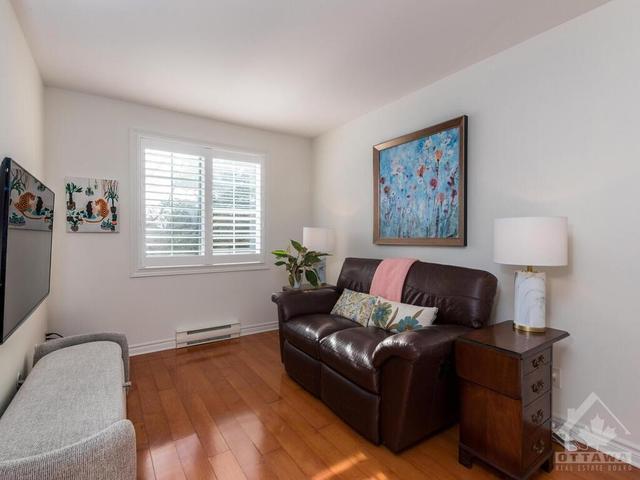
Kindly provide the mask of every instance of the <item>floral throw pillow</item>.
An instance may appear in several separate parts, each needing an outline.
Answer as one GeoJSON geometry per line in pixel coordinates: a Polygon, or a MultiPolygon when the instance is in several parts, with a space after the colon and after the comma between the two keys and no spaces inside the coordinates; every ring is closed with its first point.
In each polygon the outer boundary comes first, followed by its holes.
{"type": "Polygon", "coordinates": [[[372,311],[378,297],[367,294],[357,292],[347,289],[345,289],[330,313],[347,318],[366,327],[372,311]]]}
{"type": "Polygon", "coordinates": [[[396,333],[413,330],[417,330],[423,328],[432,324],[435,319],[438,309],[434,307],[425,307],[389,301],[379,296],[371,314],[369,325],[378,327],[396,333]]]}

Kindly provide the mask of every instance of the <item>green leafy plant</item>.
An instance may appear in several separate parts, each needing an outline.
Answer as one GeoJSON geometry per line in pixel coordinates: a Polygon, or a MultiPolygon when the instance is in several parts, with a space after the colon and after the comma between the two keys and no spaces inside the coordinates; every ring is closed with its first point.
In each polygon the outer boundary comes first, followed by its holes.
{"type": "Polygon", "coordinates": [[[77,232],[79,229],[79,224],[84,223],[83,215],[84,211],[72,210],[68,210],[67,213],[67,221],[72,231],[77,232]]]}
{"type": "Polygon", "coordinates": [[[23,170],[16,168],[11,172],[11,176],[10,189],[11,192],[16,191],[17,195],[21,195],[26,189],[27,178],[25,173],[23,170]]]}
{"type": "Polygon", "coordinates": [[[119,200],[118,187],[118,182],[115,180],[103,180],[102,183],[103,183],[104,197],[107,201],[111,203],[111,207],[115,209],[115,202],[119,200]]]}
{"type": "Polygon", "coordinates": [[[75,210],[75,203],[73,199],[73,193],[81,193],[84,189],[80,186],[79,186],[72,182],[68,182],[70,183],[66,183],[65,192],[68,196],[67,207],[68,210],[75,210]]]}
{"type": "Polygon", "coordinates": [[[315,267],[321,261],[321,257],[330,255],[327,253],[314,251],[306,248],[299,241],[291,240],[287,249],[274,250],[272,254],[276,257],[275,266],[284,266],[288,274],[288,280],[291,287],[296,287],[300,286],[303,275],[310,284],[316,288],[319,284],[318,273],[315,267]]]}
{"type": "Polygon", "coordinates": [[[15,190],[18,194],[19,196],[25,189],[25,185],[23,181],[19,178],[18,177],[14,177],[13,179],[12,177],[11,183],[10,190],[14,191],[15,190]]]}

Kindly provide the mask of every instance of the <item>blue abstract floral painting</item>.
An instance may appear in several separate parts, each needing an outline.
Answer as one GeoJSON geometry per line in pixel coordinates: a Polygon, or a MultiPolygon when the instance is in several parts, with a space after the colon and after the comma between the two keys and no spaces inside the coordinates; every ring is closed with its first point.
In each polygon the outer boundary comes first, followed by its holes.
{"type": "MultiPolygon", "coordinates": [[[[464,187],[464,148],[460,147],[464,139],[464,130],[459,126],[454,126],[400,144],[381,149],[378,154],[377,201],[378,243],[386,243],[384,239],[395,239],[394,243],[402,243],[403,239],[417,240],[406,242],[410,244],[431,244],[428,240],[451,240],[451,244],[464,244],[464,221],[464,202],[461,194],[464,187]]],[[[446,241],[437,244],[447,244],[446,241]]]]}

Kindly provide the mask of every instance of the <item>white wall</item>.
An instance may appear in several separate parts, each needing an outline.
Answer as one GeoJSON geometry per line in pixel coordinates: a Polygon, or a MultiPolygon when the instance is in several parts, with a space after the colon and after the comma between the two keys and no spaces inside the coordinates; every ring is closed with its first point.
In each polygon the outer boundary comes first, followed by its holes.
{"type": "MultiPolygon", "coordinates": [[[[213,320],[239,319],[243,327],[276,321],[276,310],[269,297],[287,281],[284,273],[274,267],[267,270],[241,272],[138,278],[129,278],[131,233],[129,219],[131,204],[129,154],[129,135],[132,128],[265,152],[268,156],[266,166],[266,197],[267,251],[286,246],[289,238],[299,238],[310,217],[310,178],[311,142],[307,139],[262,131],[130,103],[53,88],[45,88],[45,146],[47,158],[47,177],[57,196],[57,211],[64,211],[64,176],[81,176],[116,179],[120,181],[120,234],[66,234],[64,215],[57,215],[54,231],[55,252],[52,273],[52,291],[49,303],[50,329],[66,334],[112,330],[125,332],[132,345],[173,339],[177,326],[192,325],[213,320]]],[[[266,255],[267,261],[271,266],[271,255],[266,255]]]]}
{"type": "Polygon", "coordinates": [[[500,288],[495,321],[512,319],[514,270],[492,263],[492,222],[495,217],[534,215],[567,215],[571,233],[570,267],[548,270],[548,324],[571,332],[571,337],[556,346],[557,363],[561,370],[562,388],[555,391],[554,414],[566,416],[567,407],[577,407],[590,392],[596,392],[633,434],[619,439],[640,445],[640,383],[637,370],[640,365],[638,299],[640,216],[637,185],[640,178],[640,121],[637,111],[640,104],[640,1],[618,0],[327,133],[314,141],[314,223],[337,229],[337,251],[329,266],[330,279],[335,277],[344,256],[384,257],[413,256],[424,260],[487,269],[498,276],[500,288]],[[468,187],[468,248],[374,246],[372,242],[372,145],[463,114],[469,114],[468,187]]]}
{"type": "MultiPolygon", "coordinates": [[[[42,95],[43,88],[40,76],[13,10],[8,1],[2,0],[0,4],[0,157],[10,156],[36,176],[45,181],[43,164],[42,145],[43,102],[42,95]]],[[[0,347],[0,412],[2,412],[15,392],[18,373],[25,373],[30,364],[34,345],[43,341],[46,324],[46,307],[43,303],[0,347]]]]}

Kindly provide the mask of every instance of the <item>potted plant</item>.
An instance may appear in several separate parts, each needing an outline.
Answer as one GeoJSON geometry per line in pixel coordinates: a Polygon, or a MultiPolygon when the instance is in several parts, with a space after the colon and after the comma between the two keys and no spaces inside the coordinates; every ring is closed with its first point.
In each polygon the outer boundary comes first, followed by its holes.
{"type": "MultiPolygon", "coordinates": [[[[18,196],[24,192],[26,188],[26,176],[23,170],[19,169],[15,169],[12,171],[10,187],[10,192],[16,191],[18,196]]],[[[9,202],[11,205],[12,199],[10,194],[9,202]]]]}
{"type": "Polygon", "coordinates": [[[284,266],[288,274],[288,279],[289,283],[292,288],[300,288],[302,281],[303,275],[310,284],[315,287],[319,286],[318,274],[315,267],[321,260],[321,257],[330,255],[327,253],[314,251],[306,248],[299,242],[292,240],[286,250],[275,250],[271,253],[276,257],[275,266],[284,266]]]}
{"type": "Polygon", "coordinates": [[[70,227],[73,232],[79,232],[79,224],[83,222],[83,212],[74,209],[67,212],[67,221],[70,227]]]}
{"type": "Polygon", "coordinates": [[[103,180],[104,197],[107,201],[111,203],[110,212],[111,210],[112,218],[111,220],[114,224],[117,220],[117,208],[115,202],[119,200],[118,187],[118,182],[115,180],[103,180]]]}
{"type": "Polygon", "coordinates": [[[70,183],[66,183],[65,192],[68,196],[67,206],[67,210],[75,210],[76,205],[73,199],[73,193],[82,193],[83,188],[79,186],[72,182],[68,182],[70,183]]]}

